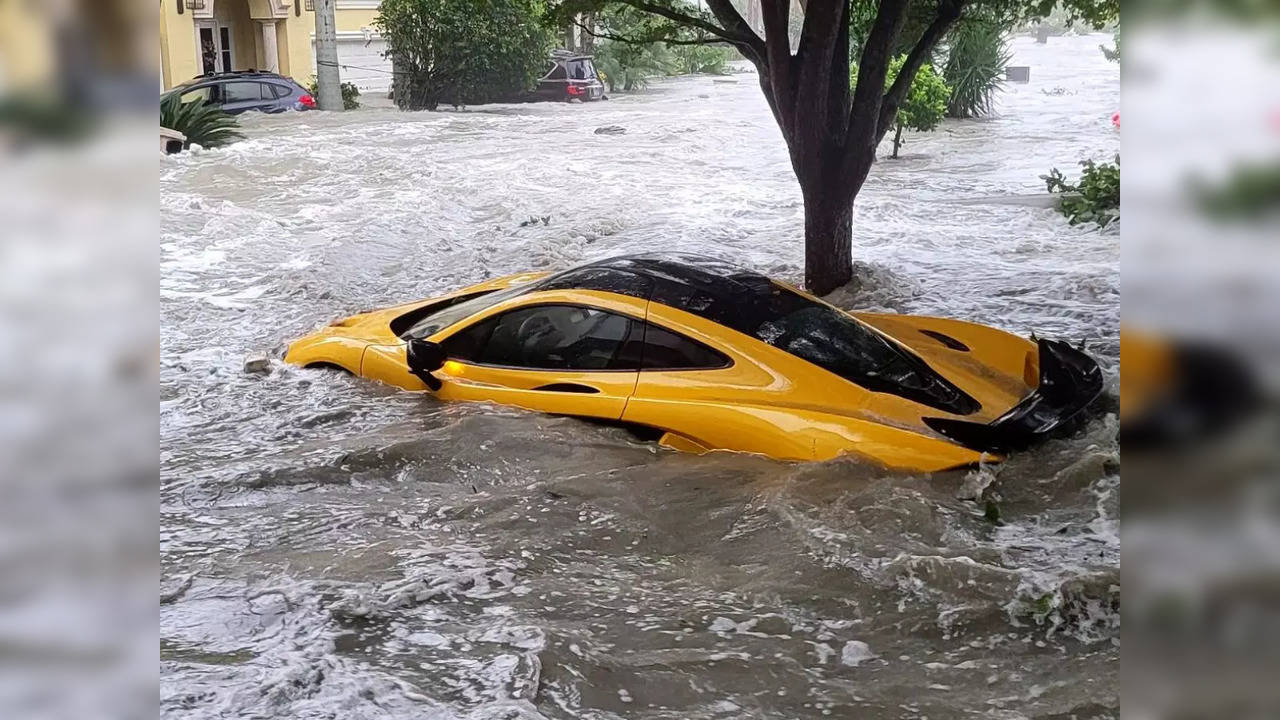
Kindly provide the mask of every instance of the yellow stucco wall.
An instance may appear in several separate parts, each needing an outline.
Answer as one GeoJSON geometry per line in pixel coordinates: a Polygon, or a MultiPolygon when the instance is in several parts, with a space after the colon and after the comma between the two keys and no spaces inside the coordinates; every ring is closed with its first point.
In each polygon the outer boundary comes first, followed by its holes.
{"type": "MultiPolygon", "coordinates": [[[[181,0],[162,0],[160,18],[160,52],[163,84],[167,90],[202,73],[195,30],[198,18],[189,9],[179,14],[176,7],[181,0]]],[[[233,61],[235,69],[262,68],[266,65],[263,55],[260,24],[254,17],[267,17],[267,5],[258,0],[206,0],[212,3],[214,19],[233,27],[233,61]]],[[[280,72],[305,85],[314,76],[314,60],[312,42],[315,24],[314,11],[297,13],[290,7],[285,18],[275,18],[280,72]]],[[[335,18],[338,32],[356,31],[372,26],[377,9],[363,8],[337,8],[335,18]]],[[[17,4],[0,1],[0,8],[17,4]]],[[[0,41],[0,48],[10,44],[0,41]]],[[[299,4],[305,0],[292,0],[299,4]]]]}
{"type": "Polygon", "coordinates": [[[52,75],[54,66],[54,52],[51,28],[46,18],[39,14],[34,4],[0,1],[0,91],[5,92],[38,88],[52,75]]]}
{"type": "Polygon", "coordinates": [[[336,28],[339,32],[358,31],[365,27],[373,28],[375,19],[378,13],[377,9],[355,8],[351,9],[339,9],[335,11],[335,18],[336,28]]]}
{"type": "Polygon", "coordinates": [[[162,78],[166,89],[176,85],[200,74],[196,48],[194,21],[190,12],[186,11],[182,14],[177,13],[178,0],[169,0],[161,3],[160,23],[161,31],[161,41],[167,51],[161,50],[162,78]]]}

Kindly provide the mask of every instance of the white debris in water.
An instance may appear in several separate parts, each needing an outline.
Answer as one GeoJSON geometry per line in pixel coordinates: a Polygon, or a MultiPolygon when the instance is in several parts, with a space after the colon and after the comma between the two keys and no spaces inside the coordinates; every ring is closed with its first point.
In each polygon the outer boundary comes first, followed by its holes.
{"type": "Polygon", "coordinates": [[[841,652],[841,664],[855,667],[868,660],[878,657],[866,642],[852,640],[845,643],[841,652]]]}
{"type": "Polygon", "coordinates": [[[836,652],[829,644],[822,642],[811,642],[814,652],[817,657],[818,664],[824,665],[828,663],[831,658],[836,652]]]}

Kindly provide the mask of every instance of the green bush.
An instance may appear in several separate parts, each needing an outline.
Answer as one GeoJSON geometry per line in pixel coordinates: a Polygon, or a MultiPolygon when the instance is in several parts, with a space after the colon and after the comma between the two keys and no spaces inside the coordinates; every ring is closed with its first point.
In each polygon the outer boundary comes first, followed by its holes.
{"type": "Polygon", "coordinates": [[[733,56],[733,52],[727,47],[712,45],[676,45],[668,47],[675,66],[673,74],[693,74],[697,73],[722,75],[727,73],[727,63],[733,56]]]}
{"type": "Polygon", "coordinates": [[[1057,168],[1053,168],[1048,175],[1043,176],[1048,192],[1062,194],[1060,209],[1071,225],[1092,222],[1104,228],[1120,218],[1120,159],[1118,154],[1114,163],[1097,164],[1090,160],[1080,162],[1084,170],[1078,183],[1070,183],[1057,168]]]}
{"type": "MultiPolygon", "coordinates": [[[[595,49],[594,56],[597,69],[602,72],[611,91],[630,91],[643,88],[652,77],[697,73],[722,74],[727,73],[727,64],[734,56],[733,51],[720,45],[683,44],[690,39],[663,19],[625,4],[608,4],[592,15],[592,22],[599,32],[612,38],[623,38],[627,40],[603,39],[595,49]],[[680,40],[675,44],[667,44],[669,40],[680,40]]],[[[674,0],[674,7],[689,14],[698,14],[696,7],[681,0],[674,0]]]]}
{"type": "Polygon", "coordinates": [[[28,93],[20,93],[0,97],[0,137],[6,136],[17,143],[32,142],[67,142],[81,140],[90,134],[94,126],[94,119],[91,114],[82,104],[67,102],[63,97],[28,93]]]}
{"type": "Polygon", "coordinates": [[[396,71],[394,94],[398,106],[404,109],[435,109],[441,104],[461,105],[513,99],[533,87],[544,65],[552,42],[551,33],[542,20],[546,10],[543,0],[383,0],[375,24],[385,41],[396,71]]]}
{"type": "Polygon", "coordinates": [[[672,62],[666,47],[658,43],[637,44],[615,41],[604,41],[597,47],[594,62],[598,71],[602,74],[611,92],[624,91],[628,92],[643,88],[648,84],[648,78],[670,74],[672,62]]]}
{"type": "MultiPolygon", "coordinates": [[[[903,142],[902,137],[903,130],[931,131],[937,128],[944,118],[951,89],[930,64],[924,64],[913,79],[907,96],[895,114],[892,158],[897,158],[903,142]]],[[[904,54],[891,59],[885,82],[890,86],[896,79],[906,59],[904,54]]],[[[851,90],[856,89],[857,69],[855,64],[850,71],[851,90]]]]}
{"type": "Polygon", "coordinates": [[[1005,29],[999,22],[981,18],[960,20],[947,39],[947,60],[943,68],[943,77],[951,89],[946,115],[953,118],[973,118],[987,116],[993,111],[995,94],[1004,82],[1005,69],[1012,57],[1005,39],[1005,29]]]}
{"type": "Polygon", "coordinates": [[[1210,185],[1202,181],[1193,183],[1192,190],[1202,211],[1210,217],[1220,220],[1259,220],[1266,217],[1280,215],[1280,163],[1264,161],[1237,168],[1219,185],[1210,185]]]}
{"type": "Polygon", "coordinates": [[[214,148],[224,146],[244,137],[238,130],[239,124],[236,118],[225,113],[219,108],[200,99],[183,103],[178,92],[173,92],[162,99],[160,106],[160,126],[182,133],[186,136],[186,147],[196,143],[205,148],[214,148]]]}
{"type": "MultiPolygon", "coordinates": [[[[341,82],[340,89],[345,111],[359,109],[361,105],[358,99],[361,93],[355,84],[348,82],[341,82]]],[[[318,82],[317,78],[313,76],[307,86],[308,91],[313,97],[318,97],[318,82]]]]}

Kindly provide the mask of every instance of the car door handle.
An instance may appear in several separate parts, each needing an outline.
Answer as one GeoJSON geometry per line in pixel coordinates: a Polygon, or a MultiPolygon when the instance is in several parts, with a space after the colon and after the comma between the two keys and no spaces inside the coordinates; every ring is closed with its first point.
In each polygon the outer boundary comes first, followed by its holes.
{"type": "Polygon", "coordinates": [[[598,394],[600,390],[590,386],[574,383],[553,383],[533,388],[536,391],[558,392],[569,393],[594,394],[598,394]]]}

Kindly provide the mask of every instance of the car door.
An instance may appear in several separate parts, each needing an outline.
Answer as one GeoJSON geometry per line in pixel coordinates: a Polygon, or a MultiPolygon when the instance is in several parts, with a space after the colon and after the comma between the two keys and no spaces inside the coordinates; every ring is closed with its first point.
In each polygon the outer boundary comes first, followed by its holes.
{"type": "Polygon", "coordinates": [[[708,320],[685,315],[683,323],[666,315],[680,315],[650,302],[641,354],[641,368],[636,389],[625,410],[622,421],[668,431],[661,439],[661,443],[681,450],[697,452],[716,449],[766,453],[779,458],[812,459],[813,441],[803,433],[804,425],[793,411],[769,406],[772,397],[785,394],[789,384],[786,377],[758,364],[723,341],[727,330],[708,320]]]}
{"type": "Polygon", "coordinates": [[[437,375],[444,383],[437,395],[446,400],[489,401],[552,413],[615,420],[621,418],[627,402],[634,391],[638,375],[638,361],[631,349],[636,345],[633,333],[644,325],[641,320],[599,308],[573,304],[547,303],[520,307],[485,318],[439,340],[449,359],[437,375]]]}

